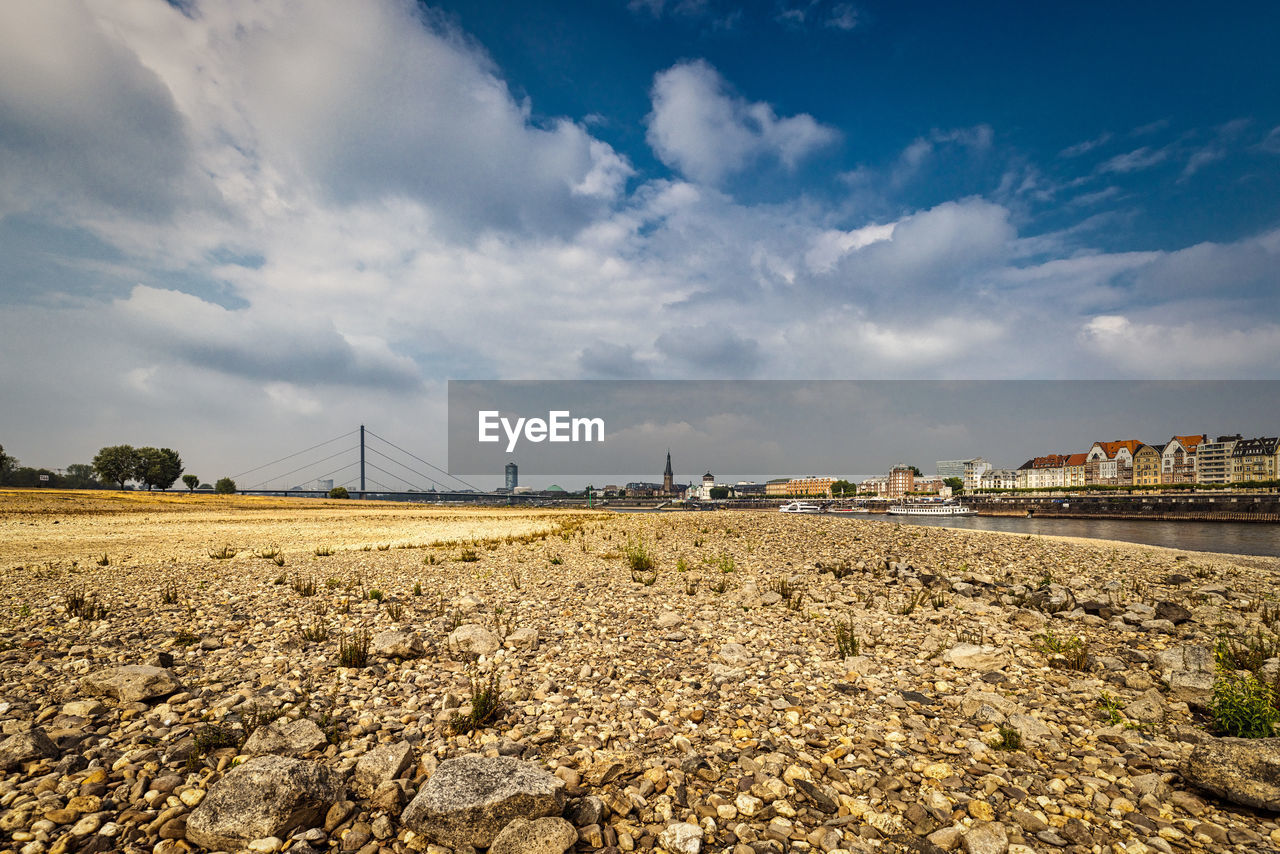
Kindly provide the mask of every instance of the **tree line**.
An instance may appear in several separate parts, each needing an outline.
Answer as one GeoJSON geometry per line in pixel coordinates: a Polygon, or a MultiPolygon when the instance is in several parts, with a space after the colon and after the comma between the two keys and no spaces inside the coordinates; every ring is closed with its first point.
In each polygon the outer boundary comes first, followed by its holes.
{"type": "Polygon", "coordinates": [[[198,488],[211,489],[220,494],[231,494],[237,491],[236,483],[229,477],[220,478],[213,487],[201,483],[196,474],[186,473],[180,455],[170,448],[134,447],[127,444],[102,447],[89,464],[79,463],[69,465],[64,471],[54,471],[44,468],[24,467],[0,445],[0,486],[94,489],[115,485],[123,491],[131,480],[149,491],[154,489],[169,490],[180,478],[190,493],[198,488]]]}

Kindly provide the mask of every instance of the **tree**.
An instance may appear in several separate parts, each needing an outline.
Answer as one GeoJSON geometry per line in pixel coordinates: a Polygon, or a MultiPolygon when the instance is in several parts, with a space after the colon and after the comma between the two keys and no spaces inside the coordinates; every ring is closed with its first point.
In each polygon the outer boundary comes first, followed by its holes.
{"type": "Polygon", "coordinates": [[[952,489],[954,495],[958,495],[964,493],[964,482],[962,478],[953,476],[944,479],[944,484],[952,489]]]}
{"type": "Polygon", "coordinates": [[[917,466],[913,465],[909,465],[909,467],[915,477],[923,477],[921,470],[917,466]]]}
{"type": "Polygon", "coordinates": [[[145,485],[149,491],[155,487],[165,491],[175,483],[183,470],[181,458],[175,451],[165,448],[144,447],[136,450],[136,462],[133,479],[145,485]]]}
{"type": "Polygon", "coordinates": [[[726,486],[715,486],[710,489],[710,498],[714,500],[723,500],[729,498],[730,488],[726,486]]]}
{"type": "Polygon", "coordinates": [[[328,492],[328,497],[332,499],[348,499],[349,495],[348,490],[343,486],[335,486],[328,492]]]}
{"type": "Polygon", "coordinates": [[[223,477],[216,482],[214,489],[216,494],[224,495],[236,493],[237,489],[235,481],[228,477],[223,477]]]}
{"type": "Polygon", "coordinates": [[[66,469],[66,474],[63,480],[63,485],[71,488],[84,489],[91,489],[100,488],[101,484],[95,476],[93,467],[88,464],[76,463],[69,465],[66,469]]]}
{"type": "Polygon", "coordinates": [[[188,488],[190,493],[194,493],[199,483],[199,478],[193,474],[184,474],[181,479],[188,488]]]}
{"type": "Polygon", "coordinates": [[[136,449],[128,445],[118,445],[103,447],[94,458],[92,464],[94,469],[103,481],[117,484],[122,491],[127,481],[134,478],[138,463],[138,455],[136,449]]]}
{"type": "Polygon", "coordinates": [[[0,445],[0,472],[3,472],[7,470],[9,457],[4,453],[3,445],[0,445]]]}
{"type": "Polygon", "coordinates": [[[846,496],[854,496],[857,492],[857,486],[846,480],[841,479],[833,481],[830,488],[831,495],[835,497],[846,496]]]}

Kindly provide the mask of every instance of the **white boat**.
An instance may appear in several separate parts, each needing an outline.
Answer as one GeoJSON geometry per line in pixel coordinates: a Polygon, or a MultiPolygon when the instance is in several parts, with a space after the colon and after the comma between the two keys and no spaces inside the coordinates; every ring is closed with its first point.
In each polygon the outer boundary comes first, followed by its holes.
{"type": "Polygon", "coordinates": [[[819,514],[823,512],[821,506],[803,501],[794,501],[779,507],[779,512],[785,513],[806,514],[819,514]]]}
{"type": "Polygon", "coordinates": [[[826,510],[827,513],[840,514],[869,514],[870,512],[866,507],[852,506],[850,507],[831,507],[826,510]]]}
{"type": "Polygon", "coordinates": [[[891,506],[887,512],[892,515],[954,516],[959,515],[976,515],[976,511],[972,508],[953,502],[918,502],[891,506]]]}

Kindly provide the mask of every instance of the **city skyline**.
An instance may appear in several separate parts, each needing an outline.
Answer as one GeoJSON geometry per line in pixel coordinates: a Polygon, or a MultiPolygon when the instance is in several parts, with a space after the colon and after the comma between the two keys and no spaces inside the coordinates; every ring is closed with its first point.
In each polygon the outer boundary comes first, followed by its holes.
{"type": "Polygon", "coordinates": [[[762,4],[621,0],[590,4],[375,0],[353,7],[336,1],[51,2],[0,4],[0,444],[28,464],[67,465],[115,443],[180,448],[195,468],[218,475],[295,450],[295,437],[338,435],[365,419],[429,459],[444,459],[445,382],[459,378],[852,379],[1273,378],[1280,352],[1280,107],[1270,82],[1280,77],[1275,4],[1101,8],[991,4],[978,13],[953,5],[811,0],[762,4]]]}

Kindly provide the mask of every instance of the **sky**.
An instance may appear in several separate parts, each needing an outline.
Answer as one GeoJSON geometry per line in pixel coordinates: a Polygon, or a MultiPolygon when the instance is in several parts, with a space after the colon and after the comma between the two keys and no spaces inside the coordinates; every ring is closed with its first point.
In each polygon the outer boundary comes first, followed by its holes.
{"type": "MultiPolygon", "coordinates": [[[[219,0],[212,2],[24,0],[0,5],[0,445],[25,464],[63,467],[116,443],[174,447],[203,480],[239,472],[364,424],[431,461],[445,460],[446,381],[464,379],[1273,379],[1280,356],[1280,58],[1273,45],[1280,9],[1276,4],[988,4],[673,0],[419,4],[397,0],[219,0]]],[[[1211,423],[1173,432],[1236,432],[1228,412],[1211,423]]]]}

